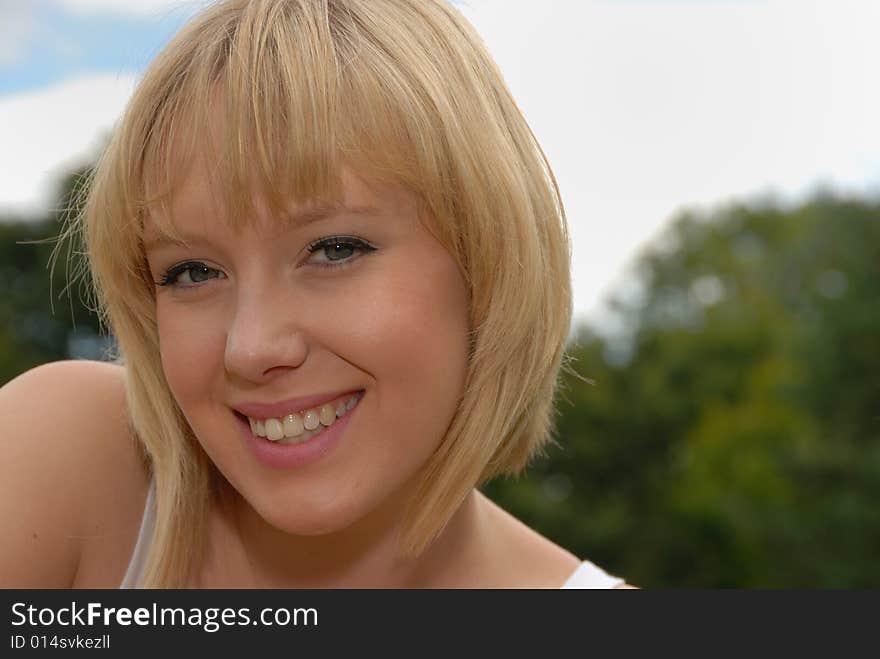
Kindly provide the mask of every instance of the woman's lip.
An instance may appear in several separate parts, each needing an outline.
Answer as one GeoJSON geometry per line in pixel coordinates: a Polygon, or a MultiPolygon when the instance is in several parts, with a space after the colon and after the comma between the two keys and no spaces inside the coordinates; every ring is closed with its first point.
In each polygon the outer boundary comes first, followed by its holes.
{"type": "Polygon", "coordinates": [[[345,413],[319,434],[305,441],[292,444],[284,444],[254,435],[247,421],[237,416],[237,420],[244,440],[254,457],[266,467],[274,469],[289,469],[300,468],[317,461],[330,452],[342,441],[346,429],[353,415],[359,408],[360,403],[345,413]]]}
{"type": "Polygon", "coordinates": [[[247,402],[232,406],[234,410],[248,417],[256,419],[281,418],[288,414],[301,412],[335,400],[339,398],[351,395],[363,391],[363,389],[353,389],[338,392],[291,398],[273,403],[247,402]]]}

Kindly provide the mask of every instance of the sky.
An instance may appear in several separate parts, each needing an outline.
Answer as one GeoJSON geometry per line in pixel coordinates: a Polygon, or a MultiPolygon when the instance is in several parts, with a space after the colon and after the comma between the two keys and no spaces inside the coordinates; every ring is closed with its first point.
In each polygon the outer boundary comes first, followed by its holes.
{"type": "MultiPolygon", "coordinates": [[[[880,89],[875,66],[880,60],[880,3],[875,0],[464,0],[454,2],[481,34],[550,161],[560,185],[572,235],[575,317],[602,325],[607,297],[626,288],[634,259],[682,208],[708,209],[736,200],[776,199],[795,204],[820,186],[845,193],[880,194],[880,89]]],[[[59,175],[94,158],[150,60],[204,2],[164,0],[0,0],[0,215],[37,215],[50,207],[59,175]]]]}

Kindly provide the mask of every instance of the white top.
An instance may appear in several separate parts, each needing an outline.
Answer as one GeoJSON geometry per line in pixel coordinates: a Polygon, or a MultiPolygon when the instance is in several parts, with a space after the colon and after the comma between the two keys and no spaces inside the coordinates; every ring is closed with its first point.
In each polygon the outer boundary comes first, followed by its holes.
{"type": "Polygon", "coordinates": [[[561,587],[563,589],[610,589],[615,588],[624,584],[624,580],[618,577],[610,575],[601,568],[589,561],[584,560],[576,569],[568,579],[561,587]]]}
{"type": "MultiPolygon", "coordinates": [[[[144,513],[134,551],[131,558],[120,588],[125,589],[137,588],[139,582],[142,578],[155,521],[155,479],[150,484],[146,500],[144,513]]],[[[590,561],[583,561],[560,588],[565,589],[607,589],[614,588],[624,583],[623,579],[610,575],[590,561]]]]}
{"type": "Polygon", "coordinates": [[[147,555],[155,522],[155,478],[151,480],[145,504],[145,508],[135,547],[122,582],[118,588],[122,589],[130,589],[137,588],[145,569],[147,555]]]}

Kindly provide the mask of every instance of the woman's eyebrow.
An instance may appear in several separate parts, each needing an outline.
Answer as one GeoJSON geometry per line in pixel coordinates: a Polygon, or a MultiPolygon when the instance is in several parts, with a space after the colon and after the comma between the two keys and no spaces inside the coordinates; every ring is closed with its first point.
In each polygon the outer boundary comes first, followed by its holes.
{"type": "Polygon", "coordinates": [[[178,237],[170,234],[160,229],[153,229],[155,230],[145,232],[145,236],[143,240],[143,246],[145,253],[168,245],[185,247],[195,240],[195,237],[188,239],[184,238],[182,234],[178,237]]]}
{"type": "Polygon", "coordinates": [[[365,205],[357,205],[351,206],[339,203],[322,203],[303,208],[301,208],[288,214],[286,219],[290,224],[298,227],[307,225],[311,223],[340,215],[348,215],[369,216],[381,214],[381,210],[373,206],[365,205]]]}
{"type": "MultiPolygon", "coordinates": [[[[348,206],[343,204],[318,204],[288,213],[283,220],[286,225],[291,228],[299,228],[323,220],[342,215],[351,215],[367,217],[381,214],[381,210],[373,206],[365,205],[348,206]]],[[[211,240],[199,235],[192,235],[183,231],[175,230],[173,234],[166,231],[161,227],[155,225],[150,229],[146,231],[143,243],[144,250],[148,252],[167,245],[187,247],[194,244],[202,244],[211,240]]]]}

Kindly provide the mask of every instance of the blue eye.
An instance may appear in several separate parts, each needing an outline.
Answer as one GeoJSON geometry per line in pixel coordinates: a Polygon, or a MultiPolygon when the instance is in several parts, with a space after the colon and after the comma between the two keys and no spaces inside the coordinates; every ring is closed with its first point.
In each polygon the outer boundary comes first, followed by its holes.
{"type": "Polygon", "coordinates": [[[226,278],[223,273],[200,262],[190,261],[173,266],[165,272],[160,281],[154,282],[159,286],[168,286],[184,288],[196,286],[210,279],[215,279],[226,278]]]}
{"type": "Polygon", "coordinates": [[[333,236],[316,241],[308,246],[308,252],[313,255],[317,254],[323,256],[325,260],[309,258],[309,263],[322,268],[332,268],[341,267],[354,261],[361,255],[377,249],[359,238],[349,237],[333,236]]]}

